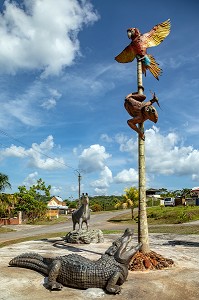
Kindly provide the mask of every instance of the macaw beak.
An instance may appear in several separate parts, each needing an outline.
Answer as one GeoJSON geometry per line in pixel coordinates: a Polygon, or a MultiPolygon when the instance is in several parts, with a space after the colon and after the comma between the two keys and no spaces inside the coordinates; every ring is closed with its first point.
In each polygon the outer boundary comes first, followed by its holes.
{"type": "Polygon", "coordinates": [[[130,30],[127,30],[127,34],[129,39],[131,39],[132,34],[130,30]]]}
{"type": "Polygon", "coordinates": [[[133,28],[129,28],[127,31],[128,38],[131,39],[132,39],[135,34],[135,29],[133,28]]]}

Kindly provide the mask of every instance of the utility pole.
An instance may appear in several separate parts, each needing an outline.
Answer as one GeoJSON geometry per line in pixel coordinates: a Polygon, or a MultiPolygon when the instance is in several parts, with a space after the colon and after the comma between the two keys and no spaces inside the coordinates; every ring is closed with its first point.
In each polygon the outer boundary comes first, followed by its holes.
{"type": "Polygon", "coordinates": [[[78,175],[78,186],[79,196],[79,200],[80,202],[81,192],[81,177],[82,179],[80,172],[78,175]]]}
{"type": "Polygon", "coordinates": [[[78,174],[78,192],[79,206],[81,205],[81,181],[82,177],[80,171],[79,170],[75,170],[78,174]]]}

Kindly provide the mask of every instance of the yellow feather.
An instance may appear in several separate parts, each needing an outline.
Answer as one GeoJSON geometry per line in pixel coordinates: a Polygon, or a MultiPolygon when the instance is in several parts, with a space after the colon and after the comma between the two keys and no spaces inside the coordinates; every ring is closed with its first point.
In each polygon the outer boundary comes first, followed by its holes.
{"type": "Polygon", "coordinates": [[[120,54],[115,57],[115,60],[120,63],[126,63],[131,62],[135,59],[136,55],[136,54],[132,46],[131,45],[130,43],[120,54]]]}
{"type": "Polygon", "coordinates": [[[149,47],[157,46],[158,45],[169,35],[171,26],[170,19],[167,20],[161,23],[156,25],[147,33],[143,34],[143,39],[147,40],[146,41],[146,45],[147,49],[149,47]]]}
{"type": "Polygon", "coordinates": [[[159,77],[162,73],[162,69],[158,66],[160,65],[158,64],[153,56],[149,54],[146,55],[148,56],[150,60],[150,64],[151,65],[147,66],[143,64],[142,65],[142,70],[143,74],[145,74],[146,77],[146,70],[148,69],[157,80],[159,80],[158,76],[159,77]]]}

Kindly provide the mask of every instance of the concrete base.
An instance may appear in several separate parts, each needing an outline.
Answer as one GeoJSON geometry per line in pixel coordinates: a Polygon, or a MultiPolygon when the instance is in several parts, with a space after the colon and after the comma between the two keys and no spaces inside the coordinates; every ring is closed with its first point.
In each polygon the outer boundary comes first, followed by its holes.
{"type": "MultiPolygon", "coordinates": [[[[54,257],[58,255],[66,255],[72,253],[76,253],[94,260],[98,259],[119,235],[105,235],[104,243],[71,245],[64,242],[62,238],[25,242],[1,248],[0,255],[0,300],[59,300],[63,299],[80,300],[85,299],[89,300],[102,298],[104,300],[136,300],[140,299],[145,300],[195,300],[199,299],[199,261],[198,257],[199,235],[150,234],[150,243],[151,249],[165,257],[173,259],[175,263],[174,267],[158,271],[143,271],[129,272],[128,279],[122,286],[122,291],[120,295],[111,295],[107,294],[101,289],[94,289],[80,290],[67,287],[64,287],[62,291],[55,291],[51,292],[43,286],[45,280],[44,276],[32,270],[12,267],[8,267],[8,263],[13,257],[26,252],[35,252],[44,256],[46,255],[54,257]]],[[[136,238],[132,240],[137,244],[136,238]]]]}

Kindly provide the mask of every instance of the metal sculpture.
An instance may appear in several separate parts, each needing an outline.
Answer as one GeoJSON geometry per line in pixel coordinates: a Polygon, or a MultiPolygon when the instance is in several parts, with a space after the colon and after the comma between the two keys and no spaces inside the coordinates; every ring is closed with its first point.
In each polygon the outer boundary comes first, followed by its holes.
{"type": "Polygon", "coordinates": [[[136,124],[140,124],[149,119],[151,121],[155,123],[158,121],[158,114],[155,108],[155,107],[151,105],[156,102],[159,107],[158,99],[155,95],[155,93],[153,94],[153,98],[147,102],[143,102],[146,98],[145,94],[140,94],[136,92],[135,92],[126,96],[124,104],[124,106],[127,111],[127,112],[134,118],[127,121],[128,125],[139,134],[140,137],[143,141],[145,138],[144,134],[136,125],[136,124]]]}
{"type": "Polygon", "coordinates": [[[86,289],[94,287],[105,289],[108,293],[117,294],[121,291],[121,286],[127,278],[128,274],[128,267],[131,259],[141,247],[140,243],[136,247],[128,246],[134,233],[128,229],[126,229],[123,235],[115,241],[112,244],[101,257],[96,262],[76,254],[72,254],[51,258],[45,258],[38,254],[34,253],[26,253],[18,256],[11,260],[9,264],[11,266],[21,267],[35,270],[48,276],[46,287],[51,290],[61,290],[64,285],[76,288],[86,289]]]}
{"type": "Polygon", "coordinates": [[[88,195],[87,192],[85,196],[83,192],[82,195],[81,200],[82,204],[79,209],[75,210],[72,214],[73,228],[74,231],[77,223],[79,224],[79,229],[82,229],[83,223],[85,223],[88,231],[88,221],[90,218],[90,216],[89,201],[88,195]]]}
{"type": "Polygon", "coordinates": [[[166,20],[166,21],[156,25],[148,32],[144,34],[141,34],[138,28],[131,28],[127,30],[128,37],[132,40],[130,44],[118,55],[115,58],[116,61],[120,63],[125,63],[132,62],[137,56],[137,59],[142,61],[142,72],[146,75],[147,68],[152,74],[155,78],[159,80],[158,76],[161,75],[162,71],[155,59],[151,54],[147,54],[147,48],[159,45],[168,35],[170,32],[171,23],[170,25],[170,19],[166,20]]]}
{"type": "Polygon", "coordinates": [[[159,80],[158,76],[161,75],[162,70],[152,55],[147,54],[147,48],[159,45],[169,34],[171,26],[170,19],[166,20],[166,21],[156,25],[148,32],[144,34],[141,34],[138,28],[131,28],[127,30],[128,37],[131,39],[131,43],[118,55],[114,59],[120,63],[125,63],[132,62],[136,57],[137,61],[137,88],[138,92],[127,96],[125,102],[125,107],[133,119],[128,121],[129,126],[139,134],[138,145],[139,192],[138,226],[138,241],[142,243],[141,251],[144,253],[150,252],[146,206],[146,189],[145,166],[145,150],[144,121],[148,119],[152,120],[153,122],[157,122],[158,118],[157,112],[151,104],[156,100],[155,94],[149,105],[147,103],[143,104],[142,101],[146,98],[143,94],[144,91],[142,74],[146,74],[146,70],[149,70],[155,78],[159,80]],[[138,127],[135,125],[138,124],[138,127]]]}

